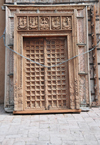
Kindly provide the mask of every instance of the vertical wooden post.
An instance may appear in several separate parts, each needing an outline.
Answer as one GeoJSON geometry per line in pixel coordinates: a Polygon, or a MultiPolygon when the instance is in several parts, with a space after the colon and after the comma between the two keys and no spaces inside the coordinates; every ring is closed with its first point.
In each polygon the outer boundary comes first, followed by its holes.
{"type": "MultiPolygon", "coordinates": [[[[93,105],[96,106],[100,105],[100,98],[99,89],[99,85],[98,70],[97,55],[97,49],[96,47],[93,51],[93,57],[94,71],[94,88],[95,96],[94,100],[93,105]]],[[[96,46],[97,45],[96,34],[96,21],[95,23],[96,15],[96,9],[94,4],[91,8],[91,30],[92,34],[91,32],[92,42],[92,48],[96,46]]]]}
{"type": "MultiPolygon", "coordinates": [[[[78,89],[78,58],[77,56],[74,60],[74,83],[75,97],[75,108],[78,109],[80,108],[79,100],[78,89]]],[[[74,13],[74,31],[73,44],[73,54],[74,56],[78,55],[78,49],[76,44],[77,42],[77,20],[76,19],[77,15],[77,11],[75,8],[74,13]]]]}
{"type": "MultiPolygon", "coordinates": [[[[90,78],[90,74],[89,61],[89,53],[87,53],[87,61],[88,67],[87,65],[88,78],[89,88],[88,86],[89,91],[88,89],[89,92],[88,94],[89,96],[89,104],[91,107],[91,89],[90,78]]],[[[86,5],[86,51],[88,51],[89,47],[88,33],[88,10],[86,5]]]]}
{"type": "MultiPolygon", "coordinates": [[[[45,84],[45,107],[47,111],[48,107],[48,100],[47,96],[48,98],[47,93],[47,68],[46,67],[44,68],[45,76],[44,74],[45,78],[44,80],[45,80],[44,86],[45,84]]],[[[46,48],[46,39],[44,39],[44,65],[48,66],[47,65],[47,61],[46,48]]]]}

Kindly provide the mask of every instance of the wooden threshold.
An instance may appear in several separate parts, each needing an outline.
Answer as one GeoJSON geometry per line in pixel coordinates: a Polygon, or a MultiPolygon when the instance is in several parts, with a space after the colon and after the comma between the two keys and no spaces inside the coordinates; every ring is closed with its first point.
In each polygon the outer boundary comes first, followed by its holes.
{"type": "Polygon", "coordinates": [[[25,111],[27,110],[23,111],[13,111],[13,114],[41,114],[44,113],[42,114],[47,113],[76,113],[74,112],[79,113],[81,112],[81,109],[75,109],[71,110],[73,109],[69,109],[67,110],[36,110],[38,111],[33,110],[29,110],[25,111]]]}

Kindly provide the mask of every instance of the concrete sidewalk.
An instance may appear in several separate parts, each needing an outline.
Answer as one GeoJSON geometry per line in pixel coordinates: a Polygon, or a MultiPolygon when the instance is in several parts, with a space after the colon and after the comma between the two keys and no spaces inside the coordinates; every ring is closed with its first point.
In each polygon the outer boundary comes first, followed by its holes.
{"type": "Polygon", "coordinates": [[[10,113],[5,113],[3,109],[3,105],[0,105],[0,145],[100,145],[100,108],[93,108],[88,112],[82,112],[79,114],[59,114],[39,115],[14,115],[10,113]]]}

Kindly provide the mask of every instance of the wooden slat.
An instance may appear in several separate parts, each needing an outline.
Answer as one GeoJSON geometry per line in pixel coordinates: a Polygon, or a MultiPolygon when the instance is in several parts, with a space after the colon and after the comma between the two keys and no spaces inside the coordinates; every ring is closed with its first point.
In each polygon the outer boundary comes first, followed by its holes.
{"type": "Polygon", "coordinates": [[[46,113],[76,113],[74,112],[79,113],[81,112],[81,109],[68,109],[66,110],[48,110],[36,111],[32,110],[26,111],[13,111],[13,114],[33,114],[46,113]]]}
{"type": "MultiPolygon", "coordinates": [[[[45,107],[47,111],[48,107],[48,101],[47,88],[47,67],[44,68],[45,75],[44,73],[45,81],[44,80],[45,87],[45,107]]],[[[46,47],[46,40],[44,38],[44,65],[47,66],[47,60],[46,47]]]]}

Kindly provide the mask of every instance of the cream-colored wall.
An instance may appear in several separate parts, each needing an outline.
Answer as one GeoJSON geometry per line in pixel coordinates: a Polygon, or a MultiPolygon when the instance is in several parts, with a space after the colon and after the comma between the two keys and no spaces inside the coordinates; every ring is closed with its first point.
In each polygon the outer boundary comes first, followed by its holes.
{"type": "MultiPolygon", "coordinates": [[[[4,101],[4,83],[5,69],[5,49],[3,41],[3,37],[1,40],[0,38],[0,103],[3,103],[4,101]]],[[[5,28],[5,11],[2,11],[1,7],[4,3],[4,0],[0,0],[0,37],[2,35],[5,28]]]]}

